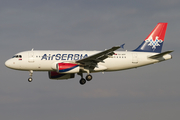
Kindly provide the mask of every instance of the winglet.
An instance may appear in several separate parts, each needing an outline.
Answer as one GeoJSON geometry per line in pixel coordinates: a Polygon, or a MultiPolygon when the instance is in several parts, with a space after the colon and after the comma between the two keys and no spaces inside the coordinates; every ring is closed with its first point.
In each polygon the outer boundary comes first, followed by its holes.
{"type": "Polygon", "coordinates": [[[119,47],[124,49],[124,47],[125,43],[121,45],[121,46],[119,47]]]}

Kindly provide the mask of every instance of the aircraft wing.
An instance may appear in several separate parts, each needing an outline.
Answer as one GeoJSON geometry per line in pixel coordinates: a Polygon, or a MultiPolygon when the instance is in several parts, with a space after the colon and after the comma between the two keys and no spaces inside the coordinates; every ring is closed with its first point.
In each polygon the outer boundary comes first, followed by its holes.
{"type": "Polygon", "coordinates": [[[114,53],[114,51],[122,47],[123,49],[124,44],[120,46],[115,46],[111,48],[106,50],[90,56],[76,61],[76,63],[80,63],[80,64],[85,66],[88,65],[92,67],[94,67],[98,64],[97,63],[101,62],[105,62],[102,60],[104,60],[110,56],[112,56],[114,53]]]}
{"type": "Polygon", "coordinates": [[[167,52],[160,53],[149,57],[149,58],[154,59],[156,59],[164,56],[165,55],[170,53],[174,51],[165,51],[167,52]]]}

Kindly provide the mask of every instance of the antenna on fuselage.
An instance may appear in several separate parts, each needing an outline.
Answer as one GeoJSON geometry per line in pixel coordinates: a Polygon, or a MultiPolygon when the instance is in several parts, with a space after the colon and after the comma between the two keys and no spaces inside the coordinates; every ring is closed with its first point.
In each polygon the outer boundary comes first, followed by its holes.
{"type": "Polygon", "coordinates": [[[31,51],[35,50],[34,49],[33,47],[31,51]]]}

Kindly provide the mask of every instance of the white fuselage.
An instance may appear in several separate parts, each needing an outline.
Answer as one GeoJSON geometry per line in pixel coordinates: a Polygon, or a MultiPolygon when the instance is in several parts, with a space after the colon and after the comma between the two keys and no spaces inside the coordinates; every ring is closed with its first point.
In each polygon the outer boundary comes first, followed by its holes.
{"type": "MultiPolygon", "coordinates": [[[[71,62],[88,57],[101,51],[24,51],[26,52],[21,52],[17,54],[12,58],[6,61],[5,65],[12,69],[30,71],[28,70],[39,71],[55,71],[56,69],[56,64],[59,63],[65,62],[66,63],[71,62]],[[22,57],[17,57],[20,56],[22,57]]],[[[116,51],[114,55],[109,57],[102,62],[99,62],[93,71],[89,71],[91,72],[110,71],[115,71],[129,69],[138,67],[163,61],[166,60],[171,59],[171,55],[167,54],[160,58],[156,59],[147,58],[150,56],[155,55],[158,53],[144,52],[124,51],[116,51]]]]}
{"type": "Polygon", "coordinates": [[[101,51],[50,51],[46,50],[42,51],[35,50],[21,52],[17,54],[10,59],[5,62],[5,65],[9,68],[19,70],[24,70],[30,72],[30,77],[28,80],[30,83],[33,79],[32,78],[33,71],[48,71],[49,78],[58,80],[63,79],[67,79],[74,78],[76,72],[80,77],[81,75],[80,84],[83,85],[88,81],[92,80],[92,75],[89,74],[93,72],[115,71],[124,70],[143,66],[159,62],[173,58],[169,53],[174,52],[172,51],[161,52],[164,41],[165,34],[168,23],[158,23],[152,31],[140,45],[133,51],[115,51],[120,48],[123,48],[125,44],[123,44],[120,46],[113,46],[112,48],[101,51]],[[84,80],[83,73],[87,73],[87,74],[84,80]]]}

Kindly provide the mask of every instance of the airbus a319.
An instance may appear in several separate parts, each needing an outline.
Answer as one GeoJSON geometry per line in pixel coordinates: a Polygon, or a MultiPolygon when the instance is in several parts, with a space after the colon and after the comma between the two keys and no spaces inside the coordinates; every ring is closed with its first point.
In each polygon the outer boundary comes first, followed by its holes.
{"type": "Polygon", "coordinates": [[[102,51],[62,51],[58,50],[54,51],[46,50],[38,50],[24,51],[16,54],[10,59],[5,62],[5,65],[9,68],[17,70],[28,71],[30,72],[30,76],[28,79],[29,82],[32,82],[33,71],[48,71],[49,78],[55,80],[60,80],[74,78],[76,74],[81,76],[80,83],[81,85],[85,85],[86,81],[91,81],[92,77],[91,73],[98,72],[118,71],[123,70],[139,67],[156,63],[164,61],[173,58],[169,53],[174,52],[172,51],[161,52],[164,41],[167,25],[169,23],[158,23],[157,25],[141,44],[135,50],[129,51],[116,51],[117,49],[122,48],[124,44],[120,46],[115,46],[109,49],[102,51]],[[87,74],[85,78],[83,77],[83,73],[87,74]]]}

